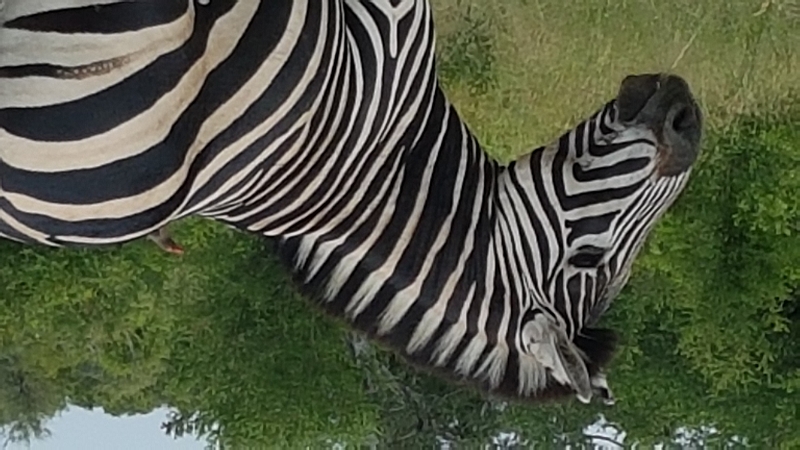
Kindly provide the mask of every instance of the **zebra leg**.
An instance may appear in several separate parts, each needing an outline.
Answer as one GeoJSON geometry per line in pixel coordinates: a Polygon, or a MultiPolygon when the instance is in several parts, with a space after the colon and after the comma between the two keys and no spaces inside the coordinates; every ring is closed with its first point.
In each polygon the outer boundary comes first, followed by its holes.
{"type": "Polygon", "coordinates": [[[184,255],[184,250],[172,237],[166,226],[164,226],[148,234],[147,238],[154,242],[162,250],[175,255],[184,255]]]}

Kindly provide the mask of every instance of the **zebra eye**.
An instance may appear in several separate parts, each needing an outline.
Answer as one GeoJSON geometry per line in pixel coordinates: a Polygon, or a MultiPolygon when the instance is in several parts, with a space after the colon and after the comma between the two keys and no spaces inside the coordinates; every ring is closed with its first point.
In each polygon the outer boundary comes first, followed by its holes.
{"type": "Polygon", "coordinates": [[[574,267],[583,268],[595,268],[599,266],[606,252],[605,249],[591,245],[587,245],[578,248],[576,254],[572,256],[568,259],[568,263],[574,267]]]}

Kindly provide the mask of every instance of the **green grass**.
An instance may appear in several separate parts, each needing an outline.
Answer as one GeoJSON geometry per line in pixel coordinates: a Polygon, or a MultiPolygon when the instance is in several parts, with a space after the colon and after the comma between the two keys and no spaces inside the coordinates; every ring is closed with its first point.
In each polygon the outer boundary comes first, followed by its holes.
{"type": "Polygon", "coordinates": [[[730,123],[737,115],[767,112],[781,114],[800,96],[800,5],[797,0],[751,1],[707,0],[700,2],[681,0],[658,2],[651,0],[501,0],[494,2],[474,0],[434,0],[435,20],[438,27],[440,70],[449,97],[490,153],[505,160],[551,140],[589,114],[615,94],[621,79],[628,74],[661,71],[669,71],[686,77],[706,114],[708,127],[718,129],[730,123]]]}

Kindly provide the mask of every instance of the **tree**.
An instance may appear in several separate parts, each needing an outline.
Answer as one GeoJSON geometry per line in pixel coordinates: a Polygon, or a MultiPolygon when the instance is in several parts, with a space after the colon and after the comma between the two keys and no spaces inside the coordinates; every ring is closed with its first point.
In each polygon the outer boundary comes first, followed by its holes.
{"type": "MultiPolygon", "coordinates": [[[[28,417],[46,418],[66,406],[67,402],[88,407],[103,404],[109,411],[146,412],[161,404],[162,399],[153,389],[165,367],[169,350],[164,337],[170,326],[169,302],[161,302],[157,293],[164,280],[158,259],[139,249],[132,249],[127,258],[119,258],[120,248],[101,251],[61,251],[2,242],[0,248],[3,264],[0,268],[0,353],[4,358],[11,377],[22,380],[34,397],[48,399],[45,403],[29,401],[25,396],[5,397],[4,406],[11,411],[30,411],[29,415],[17,414],[24,423],[28,417]]],[[[2,425],[14,420],[12,414],[3,418],[2,425]]]]}
{"type": "Polygon", "coordinates": [[[45,421],[66,407],[64,398],[53,384],[20,366],[20,358],[16,355],[5,354],[0,357],[0,425],[3,432],[11,441],[28,441],[46,436],[47,432],[44,426],[45,421]]]}
{"type": "Polygon", "coordinates": [[[3,264],[0,268],[0,355],[14,363],[6,371],[11,378],[23,376],[29,396],[13,395],[12,384],[7,384],[0,424],[32,431],[11,437],[35,437],[45,430],[43,422],[68,404],[86,407],[100,406],[116,415],[144,413],[166,404],[180,411],[166,427],[172,433],[197,430],[224,445],[235,447],[350,439],[367,435],[374,427],[374,411],[361,390],[361,374],[343,348],[343,331],[311,309],[295,292],[283,270],[265,249],[265,242],[198,219],[176,230],[188,251],[183,258],[170,257],[149,243],[134,243],[101,251],[55,250],[0,243],[3,264]]]}
{"type": "Polygon", "coordinates": [[[170,403],[180,411],[166,426],[167,431],[177,434],[197,431],[228,448],[317,445],[327,440],[352,442],[361,439],[374,429],[376,411],[361,388],[362,374],[345,350],[343,329],[314,310],[295,290],[286,272],[272,255],[270,243],[204,223],[193,222],[190,235],[180,237],[187,250],[187,263],[198,262],[191,272],[202,281],[199,292],[189,292],[178,314],[183,319],[173,330],[171,361],[165,379],[170,403]]]}

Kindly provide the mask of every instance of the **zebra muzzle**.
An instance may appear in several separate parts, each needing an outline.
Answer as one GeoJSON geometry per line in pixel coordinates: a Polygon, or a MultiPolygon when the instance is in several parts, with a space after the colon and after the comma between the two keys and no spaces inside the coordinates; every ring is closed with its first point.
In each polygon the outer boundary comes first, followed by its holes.
{"type": "Polygon", "coordinates": [[[692,94],[687,82],[679,76],[668,74],[644,74],[628,76],[622,81],[617,98],[618,118],[623,123],[634,126],[642,125],[653,131],[658,141],[658,149],[660,156],[658,171],[660,176],[675,176],[686,172],[698,157],[702,132],[702,114],[692,94]]]}

